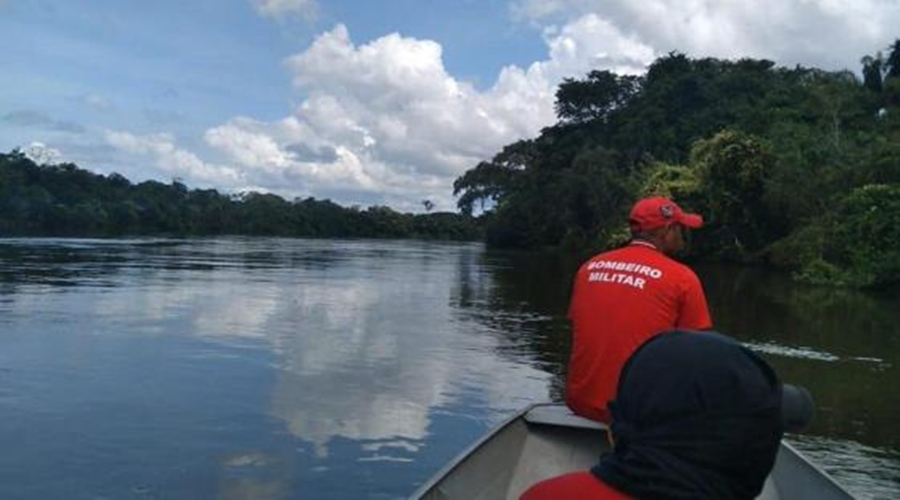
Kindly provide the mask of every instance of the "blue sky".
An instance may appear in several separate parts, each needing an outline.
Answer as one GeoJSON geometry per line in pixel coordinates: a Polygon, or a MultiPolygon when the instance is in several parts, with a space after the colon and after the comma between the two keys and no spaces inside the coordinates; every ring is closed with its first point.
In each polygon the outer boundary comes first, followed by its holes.
{"type": "Polygon", "coordinates": [[[516,140],[533,136],[553,121],[553,92],[563,77],[578,77],[595,68],[637,74],[656,57],[675,49],[696,57],[763,57],[791,67],[795,64],[858,71],[860,57],[888,46],[900,33],[900,3],[896,0],[772,0],[713,2],[697,0],[387,0],[383,1],[249,0],[136,1],[132,0],[0,0],[0,48],[4,60],[0,80],[0,151],[21,147],[48,161],[72,161],[84,168],[103,173],[119,172],[135,181],[180,179],[191,187],[213,187],[223,191],[260,190],[292,197],[330,198],[344,205],[386,204],[400,210],[421,211],[421,199],[431,199],[439,209],[453,209],[452,182],[457,176],[516,140]]]}

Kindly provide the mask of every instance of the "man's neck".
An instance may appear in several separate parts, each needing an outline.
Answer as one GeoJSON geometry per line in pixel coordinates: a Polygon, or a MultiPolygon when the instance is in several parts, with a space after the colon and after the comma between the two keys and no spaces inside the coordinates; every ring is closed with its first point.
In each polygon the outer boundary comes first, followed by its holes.
{"type": "Polygon", "coordinates": [[[631,240],[629,244],[631,246],[642,246],[654,249],[661,252],[660,247],[656,244],[650,241],[636,238],[631,240]]]}

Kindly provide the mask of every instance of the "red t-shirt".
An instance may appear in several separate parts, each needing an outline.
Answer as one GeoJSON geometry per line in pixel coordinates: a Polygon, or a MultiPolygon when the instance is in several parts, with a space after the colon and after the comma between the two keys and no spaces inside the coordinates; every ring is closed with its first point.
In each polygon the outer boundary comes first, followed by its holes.
{"type": "Polygon", "coordinates": [[[566,403],[574,413],[591,419],[609,422],[607,403],[614,398],[619,372],[627,359],[645,341],[658,333],[675,328],[693,330],[709,329],[712,325],[705,296],[700,281],[690,268],[665,256],[650,243],[635,241],[626,247],[594,256],[582,265],[575,278],[569,312],[573,328],[573,340],[566,385],[566,403]]]}
{"type": "Polygon", "coordinates": [[[533,485],[521,495],[520,500],[576,500],[580,499],[603,500],[627,500],[631,498],[604,483],[587,471],[580,471],[559,476],[542,481],[533,485]]]}

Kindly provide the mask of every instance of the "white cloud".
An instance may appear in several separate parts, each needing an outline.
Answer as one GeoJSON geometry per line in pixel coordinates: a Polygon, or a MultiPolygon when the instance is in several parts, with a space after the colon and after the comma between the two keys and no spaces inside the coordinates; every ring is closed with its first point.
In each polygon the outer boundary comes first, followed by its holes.
{"type": "Polygon", "coordinates": [[[28,158],[38,165],[50,165],[57,164],[62,156],[61,152],[57,149],[49,147],[43,143],[39,142],[32,142],[29,146],[23,149],[22,153],[28,158]]]}
{"type": "Polygon", "coordinates": [[[304,19],[311,20],[316,17],[318,10],[318,6],[315,0],[249,0],[259,15],[266,18],[282,21],[291,17],[299,17],[304,19]]]}
{"type": "Polygon", "coordinates": [[[496,145],[514,137],[511,131],[534,132],[541,126],[531,115],[517,114],[512,121],[492,119],[503,106],[480,94],[468,83],[459,81],[447,74],[443,66],[441,46],[435,42],[404,38],[397,34],[388,35],[358,47],[354,46],[345,27],[340,25],[333,30],[320,36],[308,50],[289,59],[287,64],[293,75],[293,82],[307,97],[295,113],[296,117],[322,138],[342,144],[362,157],[391,162],[399,170],[445,176],[454,175],[494,152],[496,145]]]}
{"type": "Polygon", "coordinates": [[[282,150],[273,139],[264,133],[253,130],[255,123],[248,119],[237,119],[230,123],[208,130],[205,135],[206,141],[211,145],[230,153],[232,158],[245,167],[258,168],[271,172],[276,172],[285,168],[291,159],[288,152],[282,150]]]}
{"type": "Polygon", "coordinates": [[[257,184],[284,193],[330,197],[344,203],[387,204],[401,210],[421,210],[421,199],[431,199],[439,209],[453,209],[452,180],[469,168],[498,151],[504,144],[535,134],[553,113],[546,81],[535,85],[506,76],[491,92],[478,93],[471,84],[454,79],[444,70],[440,44],[391,34],[358,47],[351,42],[346,28],[340,25],[319,37],[307,50],[286,60],[296,86],[305,96],[292,115],[277,122],[263,122],[238,117],[205,132],[206,143],[224,154],[257,184]]]}
{"type": "Polygon", "coordinates": [[[513,7],[514,13],[538,23],[557,22],[566,24],[587,14],[593,14],[620,29],[628,27],[634,38],[662,53],[677,50],[695,57],[754,57],[771,59],[788,66],[799,64],[834,69],[858,69],[857,60],[886,46],[896,34],[894,29],[900,22],[900,9],[896,0],[773,0],[718,2],[698,0],[652,0],[637,2],[622,0],[518,0],[513,7]]]}
{"type": "Polygon", "coordinates": [[[557,77],[555,83],[563,76],[582,76],[593,69],[607,69],[622,74],[638,74],[644,72],[646,66],[658,56],[655,51],[635,36],[625,33],[608,21],[594,14],[587,14],[570,22],[560,29],[552,27],[545,29],[545,37],[550,50],[550,60],[542,64],[554,69],[557,77]]]}
{"type": "Polygon", "coordinates": [[[403,193],[408,187],[417,183],[408,176],[395,174],[377,161],[364,161],[357,149],[337,141],[327,142],[317,139],[305,124],[291,116],[279,122],[271,123],[258,122],[247,118],[238,118],[207,131],[205,138],[208,144],[229,156],[249,178],[254,179],[256,184],[283,193],[287,192],[294,196],[311,196],[336,191],[354,191],[378,196],[403,193]],[[297,152],[298,145],[303,145],[307,151],[320,151],[324,148],[328,153],[321,153],[323,160],[302,158],[297,152]]]}
{"type": "Polygon", "coordinates": [[[438,209],[453,209],[452,182],[458,176],[516,140],[532,137],[554,121],[553,102],[556,84],[565,76],[580,76],[596,66],[624,72],[639,72],[655,55],[651,49],[596,16],[587,16],[572,25],[545,33],[550,58],[524,69],[513,66],[503,68],[493,86],[484,92],[448,74],[442,60],[442,47],[435,42],[390,34],[358,46],[351,41],[347,27],[340,25],[318,37],[308,49],[285,60],[295,86],[304,97],[292,115],[278,122],[267,123],[239,117],[206,132],[206,143],[224,153],[248,175],[262,185],[284,192],[286,185],[297,194],[333,197],[342,202],[385,203],[402,210],[421,210],[421,199],[432,199],[438,209]]]}
{"type": "Polygon", "coordinates": [[[108,131],[105,135],[106,142],[118,150],[133,154],[149,156],[154,159],[157,167],[161,171],[174,176],[182,178],[189,183],[214,186],[228,190],[238,190],[247,188],[243,173],[236,169],[228,166],[217,165],[205,162],[191,152],[176,147],[172,135],[163,133],[139,136],[127,132],[117,131],[108,131]]]}

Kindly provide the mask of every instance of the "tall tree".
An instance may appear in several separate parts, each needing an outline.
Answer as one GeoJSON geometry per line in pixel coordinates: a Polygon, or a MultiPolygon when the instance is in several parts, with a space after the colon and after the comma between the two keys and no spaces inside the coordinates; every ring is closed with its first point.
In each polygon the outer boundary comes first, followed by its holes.
{"type": "Polygon", "coordinates": [[[597,70],[589,72],[585,79],[581,80],[566,78],[560,85],[556,93],[556,100],[555,107],[558,118],[563,123],[573,123],[578,124],[593,121],[608,122],[614,112],[626,106],[639,93],[642,81],[641,77],[629,75],[620,76],[607,70],[597,70]]]}
{"type": "Polygon", "coordinates": [[[900,39],[896,39],[889,48],[889,53],[884,63],[884,67],[887,78],[900,77],[900,39]]]}
{"type": "Polygon", "coordinates": [[[882,54],[880,52],[873,56],[864,56],[861,61],[863,67],[862,71],[864,84],[865,87],[873,92],[880,93],[883,88],[883,84],[884,70],[885,66],[882,54]]]}
{"type": "Polygon", "coordinates": [[[465,214],[472,214],[477,203],[482,210],[500,204],[509,193],[520,174],[535,160],[535,150],[533,142],[525,140],[517,142],[506,147],[491,160],[481,162],[455,181],[453,185],[453,194],[459,197],[457,204],[459,209],[465,214]]]}

